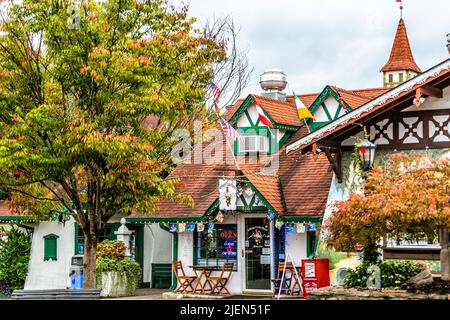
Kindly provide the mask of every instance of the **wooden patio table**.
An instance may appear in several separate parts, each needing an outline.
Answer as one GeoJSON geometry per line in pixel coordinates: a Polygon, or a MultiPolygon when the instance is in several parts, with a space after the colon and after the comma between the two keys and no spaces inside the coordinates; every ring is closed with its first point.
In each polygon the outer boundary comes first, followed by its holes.
{"type": "Polygon", "coordinates": [[[207,279],[211,274],[214,271],[218,270],[217,267],[209,266],[190,266],[193,270],[197,278],[197,282],[194,288],[194,293],[195,293],[199,292],[203,294],[207,291],[212,291],[212,286],[210,282],[207,279]],[[209,285],[209,289],[206,289],[207,285],[209,285]]]}

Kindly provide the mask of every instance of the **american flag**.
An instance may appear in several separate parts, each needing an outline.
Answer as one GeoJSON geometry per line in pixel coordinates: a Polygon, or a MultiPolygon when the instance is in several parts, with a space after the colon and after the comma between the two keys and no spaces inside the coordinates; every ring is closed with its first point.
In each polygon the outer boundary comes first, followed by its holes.
{"type": "Polygon", "coordinates": [[[215,109],[217,114],[220,115],[220,111],[218,101],[219,101],[219,97],[221,93],[221,91],[217,85],[212,82],[210,84],[210,89],[212,90],[213,98],[214,96],[214,101],[215,109]]]}
{"type": "Polygon", "coordinates": [[[226,136],[233,139],[236,138],[240,140],[243,140],[243,137],[226,121],[223,117],[219,116],[218,116],[222,126],[222,128],[226,136]]]}

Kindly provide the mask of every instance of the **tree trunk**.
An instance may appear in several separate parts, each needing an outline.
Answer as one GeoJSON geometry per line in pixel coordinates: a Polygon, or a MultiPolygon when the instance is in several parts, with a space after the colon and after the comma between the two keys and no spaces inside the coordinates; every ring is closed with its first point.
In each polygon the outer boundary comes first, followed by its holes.
{"type": "Polygon", "coordinates": [[[85,233],[84,250],[84,273],[83,271],[84,277],[84,288],[96,288],[96,257],[97,243],[97,239],[90,239],[85,233]]]}
{"type": "Polygon", "coordinates": [[[441,271],[441,276],[442,280],[449,281],[450,281],[450,262],[449,241],[449,233],[447,229],[440,229],[440,239],[441,249],[440,253],[441,271]]]}

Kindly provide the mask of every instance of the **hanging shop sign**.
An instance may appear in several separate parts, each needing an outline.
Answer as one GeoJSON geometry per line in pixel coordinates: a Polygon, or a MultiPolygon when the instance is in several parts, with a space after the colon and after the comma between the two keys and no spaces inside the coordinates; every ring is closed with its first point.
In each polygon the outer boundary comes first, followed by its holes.
{"type": "Polygon", "coordinates": [[[219,182],[219,210],[232,211],[236,210],[237,204],[237,187],[236,180],[226,179],[220,179],[219,182]]]}

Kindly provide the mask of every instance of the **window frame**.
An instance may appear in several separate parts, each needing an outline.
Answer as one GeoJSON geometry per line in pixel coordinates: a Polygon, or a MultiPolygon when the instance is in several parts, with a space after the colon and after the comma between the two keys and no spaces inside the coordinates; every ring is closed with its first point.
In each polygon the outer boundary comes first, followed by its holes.
{"type": "Polygon", "coordinates": [[[44,241],[44,261],[57,261],[58,251],[57,241],[59,237],[58,235],[54,234],[50,233],[52,234],[48,234],[43,237],[44,241]]]}

